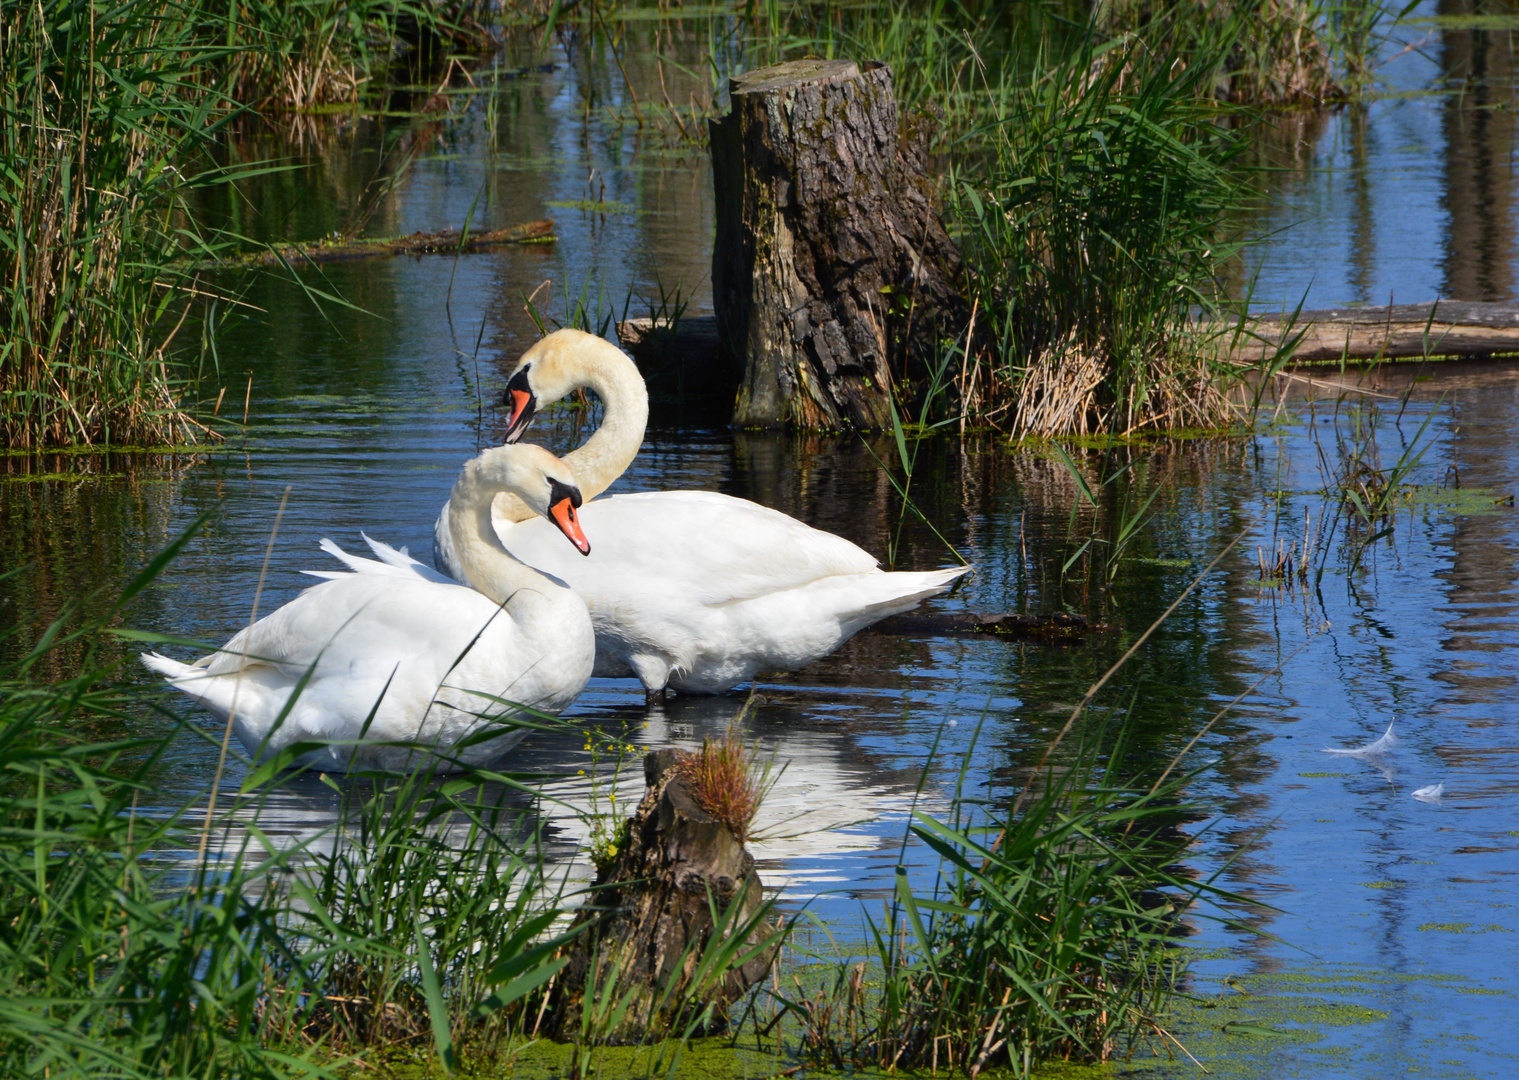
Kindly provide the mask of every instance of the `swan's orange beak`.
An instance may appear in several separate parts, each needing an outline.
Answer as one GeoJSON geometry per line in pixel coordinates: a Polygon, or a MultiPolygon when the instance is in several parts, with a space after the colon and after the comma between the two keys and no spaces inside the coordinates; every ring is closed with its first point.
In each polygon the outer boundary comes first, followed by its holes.
{"type": "Polygon", "coordinates": [[[508,444],[518,441],[532,421],[537,405],[537,400],[530,383],[530,365],[523,365],[510,379],[500,403],[511,408],[504,440],[508,444]]]}
{"type": "Polygon", "coordinates": [[[515,442],[525,431],[534,413],[532,393],[519,389],[509,389],[506,394],[507,402],[512,406],[506,429],[506,442],[515,442]]]}
{"type": "Polygon", "coordinates": [[[584,556],[590,554],[590,545],[580,526],[575,508],[570,497],[566,496],[550,506],[549,513],[551,518],[559,528],[584,556]]]}

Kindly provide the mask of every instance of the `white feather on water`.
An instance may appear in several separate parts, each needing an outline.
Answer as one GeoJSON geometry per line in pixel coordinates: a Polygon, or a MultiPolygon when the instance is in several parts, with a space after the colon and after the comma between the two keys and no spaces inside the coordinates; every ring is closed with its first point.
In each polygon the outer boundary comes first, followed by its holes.
{"type": "Polygon", "coordinates": [[[1412,797],[1421,801],[1430,802],[1439,802],[1443,795],[1444,786],[1442,782],[1437,784],[1420,788],[1412,792],[1412,797]]]}
{"type": "Polygon", "coordinates": [[[1395,721],[1390,721],[1387,730],[1380,738],[1359,748],[1345,749],[1325,748],[1321,752],[1333,755],[1356,757],[1375,757],[1389,752],[1397,746],[1398,740],[1393,733],[1393,725],[1395,721]]]}

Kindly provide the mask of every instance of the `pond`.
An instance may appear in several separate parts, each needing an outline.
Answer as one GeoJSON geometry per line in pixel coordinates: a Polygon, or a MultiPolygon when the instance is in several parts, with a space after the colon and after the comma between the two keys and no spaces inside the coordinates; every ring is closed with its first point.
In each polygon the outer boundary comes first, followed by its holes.
{"type": "MultiPolygon", "coordinates": [[[[1519,518],[1503,497],[1519,491],[1519,363],[1392,369],[1296,382],[1252,438],[1153,442],[1079,457],[1091,484],[1130,466],[1091,510],[1059,459],[988,437],[925,441],[913,485],[923,511],[977,572],[936,610],[1084,613],[1113,627],[1072,648],[983,639],[862,635],[808,670],[759,682],[746,728],[782,766],[757,850],[765,880],[840,928],[890,892],[897,862],[931,873],[924,850],[900,847],[909,808],[943,809],[964,760],[968,785],[995,796],[1020,782],[1085,690],[1237,539],[1098,699],[1086,722],[1109,725],[1133,708],[1132,769],[1157,774],[1230,702],[1188,759],[1201,770],[1177,825],[1196,833],[1195,869],[1271,907],[1238,912],[1242,926],[1195,921],[1196,960],[1183,1040],[1217,1074],[1259,1076],[1505,1075],[1515,1070],[1507,1037],[1517,1005],[1519,718],[1519,518]],[[1349,455],[1374,451],[1385,467],[1408,453],[1419,490],[1375,526],[1355,527],[1324,488],[1349,455]],[[1111,573],[1070,556],[1158,487],[1139,538],[1111,573]],[[1303,541],[1305,518],[1317,555],[1308,581],[1263,582],[1258,552],[1303,541]],[[1392,725],[1398,747],[1372,759],[1324,754],[1376,740],[1392,725]],[[1419,800],[1411,792],[1438,783],[1443,797],[1419,800]]],[[[34,568],[0,584],[5,622],[33,634],[74,598],[111,588],[204,513],[211,517],[173,565],[129,610],[131,625],[215,643],[244,626],[269,553],[259,610],[269,611],[311,583],[299,570],[331,568],[318,538],[361,549],[360,531],[423,554],[460,462],[497,437],[505,418],[491,404],[516,357],[537,335],[524,301],[559,319],[578,298],[603,315],[641,314],[663,283],[708,311],[711,203],[705,157],[584,109],[583,79],[614,106],[626,88],[609,63],[587,69],[550,55],[551,66],[502,69],[497,103],[474,99],[454,123],[356,121],[304,144],[304,171],[275,177],[225,212],[251,235],[321,236],[350,218],[406,138],[415,162],[373,205],[370,234],[555,218],[556,245],[334,264],[293,282],[264,276],[238,295],[248,314],[220,339],[214,387],[227,387],[222,414],[247,419],[225,446],[196,457],[54,455],[6,458],[0,496],[4,565],[34,568]],[[305,288],[344,298],[314,307],[305,288]]],[[[1260,294],[1328,303],[1432,298],[1513,299],[1514,231],[1509,205],[1511,113],[1413,92],[1327,116],[1281,184],[1279,220],[1306,220],[1260,249],[1260,294]]],[[[886,555],[900,510],[866,440],[743,432],[683,422],[679,414],[657,416],[638,461],[613,491],[701,487],[757,500],[886,555]]],[[[644,747],[692,743],[726,728],[748,696],[676,697],[654,712],[633,680],[596,680],[567,715],[644,747]]],[[[313,780],[280,797],[278,826],[296,836],[330,823],[338,798],[313,780]]],[[[162,775],[169,795],[203,792],[216,766],[214,739],[184,739],[162,775]]],[[[586,764],[579,737],[540,736],[513,753],[512,766],[572,775],[586,764]]],[[[933,532],[910,519],[901,531],[897,567],[923,570],[953,561],[933,532]]],[[[530,437],[562,452],[581,441],[595,413],[561,411],[541,420],[530,437]]],[[[570,859],[582,832],[573,813],[547,814],[551,854],[570,859]]],[[[1510,72],[1507,35],[1495,35],[1462,61],[1510,72]]],[[[1193,1075],[1191,1063],[1136,1061],[1121,1070],[1193,1075]]],[[[1452,68],[1438,51],[1410,88],[1452,68]]],[[[553,793],[584,803],[584,783],[560,780],[553,793]]]]}

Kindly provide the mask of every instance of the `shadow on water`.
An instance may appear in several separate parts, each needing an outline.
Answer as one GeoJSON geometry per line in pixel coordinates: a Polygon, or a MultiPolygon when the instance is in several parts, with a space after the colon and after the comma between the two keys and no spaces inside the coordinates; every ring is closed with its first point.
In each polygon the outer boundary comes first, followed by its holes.
{"type": "MultiPolygon", "coordinates": [[[[980,437],[926,442],[912,483],[919,505],[978,571],[938,609],[1083,614],[1116,628],[1069,649],[992,639],[861,635],[812,668],[762,680],[745,730],[784,770],[770,796],[757,850],[767,880],[844,926],[891,886],[905,820],[927,768],[920,806],[942,807],[977,723],[986,723],[969,763],[971,787],[995,799],[1021,781],[1084,692],[1232,538],[1245,536],[1089,711],[1094,726],[1134,708],[1130,768],[1155,776],[1227,701],[1246,695],[1199,743],[1208,763],[1173,826],[1196,833],[1196,868],[1280,909],[1252,917],[1285,942],[1199,925],[1195,990],[1235,1005],[1230,977],[1259,997],[1340,1002],[1340,1021],[1284,1004],[1279,1023],[1305,1033],[1261,1049],[1197,1011],[1198,1038],[1251,1075],[1378,1076],[1443,1060],[1492,1076],[1514,1006],[1513,852],[1519,847],[1514,693],[1519,534],[1513,511],[1482,497],[1519,491],[1519,366],[1498,363],[1427,371],[1403,367],[1296,388],[1272,424],[1251,438],[1153,442],[1072,455],[1096,506],[1054,452],[980,437]],[[1414,482],[1427,494],[1398,505],[1388,534],[1351,560],[1341,530],[1325,541],[1317,588],[1263,584],[1255,551],[1337,515],[1325,488],[1354,412],[1375,430],[1384,465],[1397,458],[1437,406],[1414,482]],[[1319,753],[1375,739],[1392,720],[1402,741],[1393,769],[1319,753]],[[1126,521],[1158,489],[1121,557],[1111,557],[1126,521]],[[1409,794],[1441,780],[1448,794],[1436,805],[1409,794]]],[[[706,160],[693,148],[612,120],[629,89],[610,53],[552,51],[506,62],[495,101],[476,94],[448,121],[359,116],[294,147],[247,135],[244,158],[294,151],[306,167],[245,187],[223,212],[250,236],[317,236],[342,228],[380,183],[369,234],[555,218],[558,244],[302,269],[302,282],[345,299],[316,309],[295,283],[264,275],[240,295],[254,309],[222,339],[208,397],[227,387],[228,444],[194,458],[142,454],[2,459],[0,497],[4,565],[35,568],[0,583],[0,622],[34,634],[75,598],[110,589],[202,512],[214,516],[180,559],[127,612],[130,625],[218,643],[245,624],[277,506],[290,490],[261,605],[268,612],[310,583],[298,570],[327,567],[318,538],[356,545],[359,529],[422,554],[460,462],[500,435],[492,402],[505,371],[535,334],[524,297],[556,316],[579,294],[610,312],[677,281],[707,311],[712,213],[706,160]]],[[[1513,253],[1508,161],[1510,57],[1507,33],[1435,27],[1469,94],[1377,99],[1364,109],[1281,121],[1281,202],[1266,223],[1312,219],[1264,247],[1261,297],[1322,304],[1445,295],[1510,299],[1513,253]]],[[[617,490],[701,487],[757,500],[886,555],[902,513],[877,460],[858,437],[800,437],[703,427],[656,427],[617,490]]],[[[636,799],[640,753],[724,731],[745,697],[677,698],[653,715],[633,682],[596,680],[566,717],[631,745],[618,800],[636,799]]],[[[549,856],[581,876],[589,758],[579,731],[531,738],[510,759],[512,769],[554,775],[540,804],[503,793],[542,833],[549,856]]],[[[313,777],[274,795],[265,827],[293,842],[334,823],[338,796],[313,777]]],[[[216,766],[213,740],[185,739],[163,770],[166,801],[204,791],[216,766]]],[[[597,413],[564,409],[547,415],[532,436],[561,452],[583,439],[597,413]]],[[[952,561],[933,532],[908,518],[897,565],[918,570],[952,561]]],[[[673,25],[662,52],[702,71],[707,32],[695,19],[673,25]]],[[[710,92],[710,83],[665,66],[666,89],[676,98],[710,92]]],[[[1400,86],[1444,78],[1435,63],[1410,52],[1400,86]]],[[[628,51],[637,92],[658,92],[653,59],[628,51]]],[[[920,881],[931,872],[927,851],[910,845],[905,859],[920,881]]]]}

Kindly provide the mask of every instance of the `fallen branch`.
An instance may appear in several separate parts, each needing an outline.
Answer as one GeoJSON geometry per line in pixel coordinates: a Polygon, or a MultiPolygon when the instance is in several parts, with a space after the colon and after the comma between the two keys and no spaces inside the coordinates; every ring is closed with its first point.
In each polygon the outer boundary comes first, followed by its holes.
{"type": "Polygon", "coordinates": [[[301,243],[278,244],[266,250],[232,258],[226,263],[236,266],[255,266],[328,262],[400,255],[448,254],[510,244],[539,244],[556,242],[553,220],[542,220],[500,229],[462,234],[458,229],[429,233],[419,232],[400,237],[355,239],[342,237],[301,243]]]}

